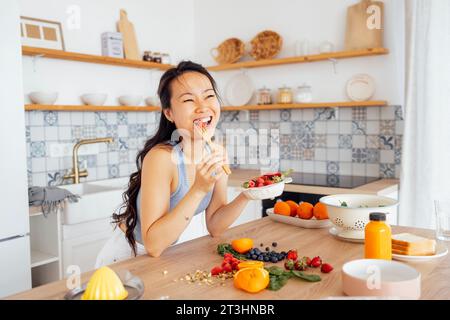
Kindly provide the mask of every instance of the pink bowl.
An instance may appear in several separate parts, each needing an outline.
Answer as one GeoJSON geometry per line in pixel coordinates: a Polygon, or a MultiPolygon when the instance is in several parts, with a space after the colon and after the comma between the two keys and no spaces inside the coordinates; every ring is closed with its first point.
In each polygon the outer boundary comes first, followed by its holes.
{"type": "Polygon", "coordinates": [[[370,296],[387,297],[405,299],[419,299],[421,294],[421,274],[415,269],[405,264],[393,261],[373,259],[362,259],[348,262],[342,268],[342,280],[344,293],[349,296],[370,296]]]}

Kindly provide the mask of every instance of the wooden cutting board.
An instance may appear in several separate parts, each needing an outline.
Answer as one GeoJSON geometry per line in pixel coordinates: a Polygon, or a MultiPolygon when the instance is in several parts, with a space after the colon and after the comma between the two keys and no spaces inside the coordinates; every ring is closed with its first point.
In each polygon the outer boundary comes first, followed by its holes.
{"type": "Polygon", "coordinates": [[[383,47],[384,15],[384,3],[380,1],[362,0],[360,2],[349,7],[347,11],[346,31],[345,42],[345,50],[355,50],[369,48],[383,47]]]}
{"type": "Polygon", "coordinates": [[[136,35],[133,24],[128,20],[127,13],[124,9],[120,9],[120,19],[117,24],[118,31],[122,33],[125,58],[133,60],[141,60],[141,59],[138,47],[136,35]]]}

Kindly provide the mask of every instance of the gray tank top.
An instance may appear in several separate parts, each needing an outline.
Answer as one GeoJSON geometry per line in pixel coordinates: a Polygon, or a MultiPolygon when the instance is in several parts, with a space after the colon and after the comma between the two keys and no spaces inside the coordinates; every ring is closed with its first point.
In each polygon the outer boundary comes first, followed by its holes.
{"type": "MultiPolygon", "coordinates": [[[[173,152],[175,152],[178,162],[177,168],[178,174],[178,184],[176,189],[170,196],[170,202],[169,211],[173,209],[186,194],[189,190],[189,184],[188,182],[184,160],[183,152],[181,148],[181,143],[169,142],[173,147],[173,152]]],[[[136,226],[134,230],[134,234],[136,241],[142,244],[141,225],[140,219],[141,213],[141,208],[140,204],[141,200],[141,188],[138,193],[136,204],[137,210],[137,222],[136,226]]],[[[212,196],[212,191],[210,191],[202,200],[196,210],[194,216],[204,211],[208,206],[211,200],[212,196]]]]}

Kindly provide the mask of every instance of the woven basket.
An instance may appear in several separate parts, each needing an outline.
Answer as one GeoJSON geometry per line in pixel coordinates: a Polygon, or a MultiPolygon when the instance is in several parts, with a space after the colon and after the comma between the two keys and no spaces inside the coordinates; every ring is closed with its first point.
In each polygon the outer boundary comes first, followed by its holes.
{"type": "Polygon", "coordinates": [[[276,56],[280,52],[282,45],[282,37],[274,31],[266,30],[259,33],[252,39],[250,43],[252,48],[251,47],[250,55],[256,60],[266,59],[270,59],[276,56]]]}
{"type": "Polygon", "coordinates": [[[230,38],[221,43],[217,48],[211,49],[211,54],[215,60],[219,64],[227,64],[236,62],[244,55],[245,51],[245,45],[240,39],[234,38],[230,38]]]}

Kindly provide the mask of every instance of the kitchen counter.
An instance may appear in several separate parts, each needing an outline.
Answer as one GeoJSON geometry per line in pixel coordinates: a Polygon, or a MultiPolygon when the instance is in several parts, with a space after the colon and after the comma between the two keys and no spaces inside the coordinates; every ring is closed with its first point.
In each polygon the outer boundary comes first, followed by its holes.
{"type": "MultiPolygon", "coordinates": [[[[383,196],[388,196],[398,191],[399,179],[382,179],[354,188],[339,188],[319,186],[303,185],[290,183],[285,185],[284,191],[291,192],[314,194],[330,195],[331,194],[341,194],[356,193],[371,194],[383,196]]],[[[247,181],[255,177],[260,176],[260,171],[256,170],[234,169],[229,177],[228,186],[240,187],[244,181],[247,181]]]]}
{"type": "MultiPolygon", "coordinates": [[[[154,258],[144,255],[114,264],[110,267],[116,271],[127,269],[144,281],[145,285],[144,299],[220,299],[319,299],[328,297],[342,296],[341,270],[343,263],[363,257],[364,245],[340,241],[329,234],[327,229],[305,229],[272,221],[267,217],[228,230],[222,237],[214,238],[207,236],[170,247],[158,258],[154,258]],[[256,246],[263,242],[265,246],[277,241],[279,251],[297,248],[300,256],[321,256],[324,261],[333,265],[335,270],[328,274],[321,274],[319,270],[314,269],[307,272],[320,274],[323,280],[314,284],[291,278],[286,285],[278,291],[265,290],[256,294],[250,294],[234,288],[232,279],[228,279],[224,282],[224,286],[218,284],[206,285],[190,284],[179,279],[189,274],[199,270],[209,271],[212,267],[221,263],[222,257],[217,254],[216,248],[219,243],[227,242],[240,237],[249,237],[253,239],[256,246]]],[[[422,273],[422,299],[450,299],[450,255],[433,261],[418,263],[408,263],[422,273]]],[[[61,280],[9,297],[9,299],[62,299],[67,291],[66,280],[61,280]]],[[[430,230],[393,226],[393,233],[410,232],[427,237],[434,238],[434,231],[430,230]]],[[[81,279],[82,283],[86,282],[93,273],[89,272],[82,275],[81,279]]],[[[279,266],[283,267],[283,262],[279,262],[279,266]]]]}

